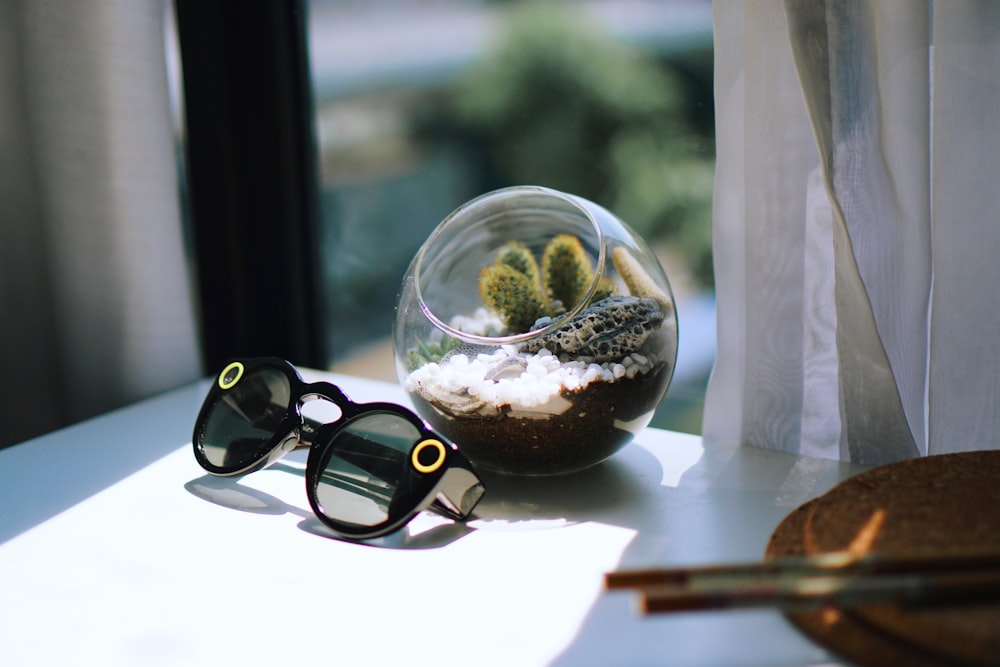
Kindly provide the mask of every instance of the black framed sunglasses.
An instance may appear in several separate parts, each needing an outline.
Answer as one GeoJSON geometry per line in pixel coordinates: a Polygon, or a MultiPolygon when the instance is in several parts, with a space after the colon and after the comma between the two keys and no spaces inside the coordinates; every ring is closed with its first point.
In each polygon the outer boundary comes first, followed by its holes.
{"type": "Polygon", "coordinates": [[[300,445],[310,447],[306,467],[307,496],[315,515],[339,536],[355,539],[379,537],[400,529],[422,510],[430,509],[454,520],[466,520],[484,493],[484,486],[468,460],[453,443],[436,433],[408,408],[392,403],[354,403],[334,384],[327,382],[305,383],[296,369],[288,362],[277,358],[235,359],[225,367],[211,387],[194,426],[193,443],[195,458],[206,471],[217,476],[241,476],[268,466],[300,445]],[[302,415],[303,404],[316,399],[335,404],[340,415],[325,425],[302,415]]]}

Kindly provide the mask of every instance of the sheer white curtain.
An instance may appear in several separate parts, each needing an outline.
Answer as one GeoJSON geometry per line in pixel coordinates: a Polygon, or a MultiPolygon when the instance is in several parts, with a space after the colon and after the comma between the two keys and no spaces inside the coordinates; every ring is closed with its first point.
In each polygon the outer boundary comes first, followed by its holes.
{"type": "Polygon", "coordinates": [[[0,343],[0,446],[7,444],[181,384],[200,376],[200,359],[180,224],[176,159],[171,130],[164,59],[163,0],[0,0],[0,343]]]}
{"type": "Polygon", "coordinates": [[[707,438],[872,464],[932,453],[1000,447],[1000,62],[1000,3],[983,0],[760,0],[715,0],[717,155],[714,225],[719,350],[708,392],[703,431],[707,438]]]}

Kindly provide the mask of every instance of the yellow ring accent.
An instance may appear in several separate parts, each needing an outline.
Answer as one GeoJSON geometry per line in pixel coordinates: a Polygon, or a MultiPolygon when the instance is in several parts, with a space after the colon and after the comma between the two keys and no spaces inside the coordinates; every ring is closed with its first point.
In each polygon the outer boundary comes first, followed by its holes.
{"type": "Polygon", "coordinates": [[[232,362],[221,372],[218,378],[218,385],[220,389],[227,390],[236,385],[242,377],[245,369],[243,364],[239,362],[232,362]],[[236,375],[233,379],[226,381],[226,377],[234,368],[237,372],[236,375]]]}
{"type": "Polygon", "coordinates": [[[411,454],[411,464],[418,472],[425,473],[432,473],[439,469],[444,463],[446,456],[446,449],[441,441],[434,439],[426,439],[417,444],[411,454]],[[437,459],[432,463],[428,465],[422,464],[419,460],[419,454],[427,447],[432,447],[436,449],[438,453],[437,459]]]}

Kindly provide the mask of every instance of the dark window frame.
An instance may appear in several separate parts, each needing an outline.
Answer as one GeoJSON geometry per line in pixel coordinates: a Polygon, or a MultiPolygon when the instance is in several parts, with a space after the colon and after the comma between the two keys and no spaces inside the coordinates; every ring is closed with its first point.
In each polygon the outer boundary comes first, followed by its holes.
{"type": "Polygon", "coordinates": [[[279,356],[304,366],[321,367],[327,358],[320,329],[317,168],[307,33],[307,0],[174,0],[183,73],[188,201],[205,367],[210,372],[232,357],[279,356]]]}

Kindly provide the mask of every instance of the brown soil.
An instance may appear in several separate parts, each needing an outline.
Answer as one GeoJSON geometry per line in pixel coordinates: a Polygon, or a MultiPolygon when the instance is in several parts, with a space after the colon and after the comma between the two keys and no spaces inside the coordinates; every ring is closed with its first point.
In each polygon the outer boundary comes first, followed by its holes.
{"type": "Polygon", "coordinates": [[[560,414],[536,414],[528,416],[512,412],[508,405],[496,416],[457,416],[446,414],[417,394],[410,394],[417,411],[437,429],[454,441],[462,451],[477,467],[513,475],[543,475],[562,474],[581,470],[605,460],[630,441],[636,432],[648,424],[670,379],[669,364],[659,364],[649,373],[630,379],[620,379],[613,382],[592,382],[583,389],[560,394],[572,405],[560,414]]]}

